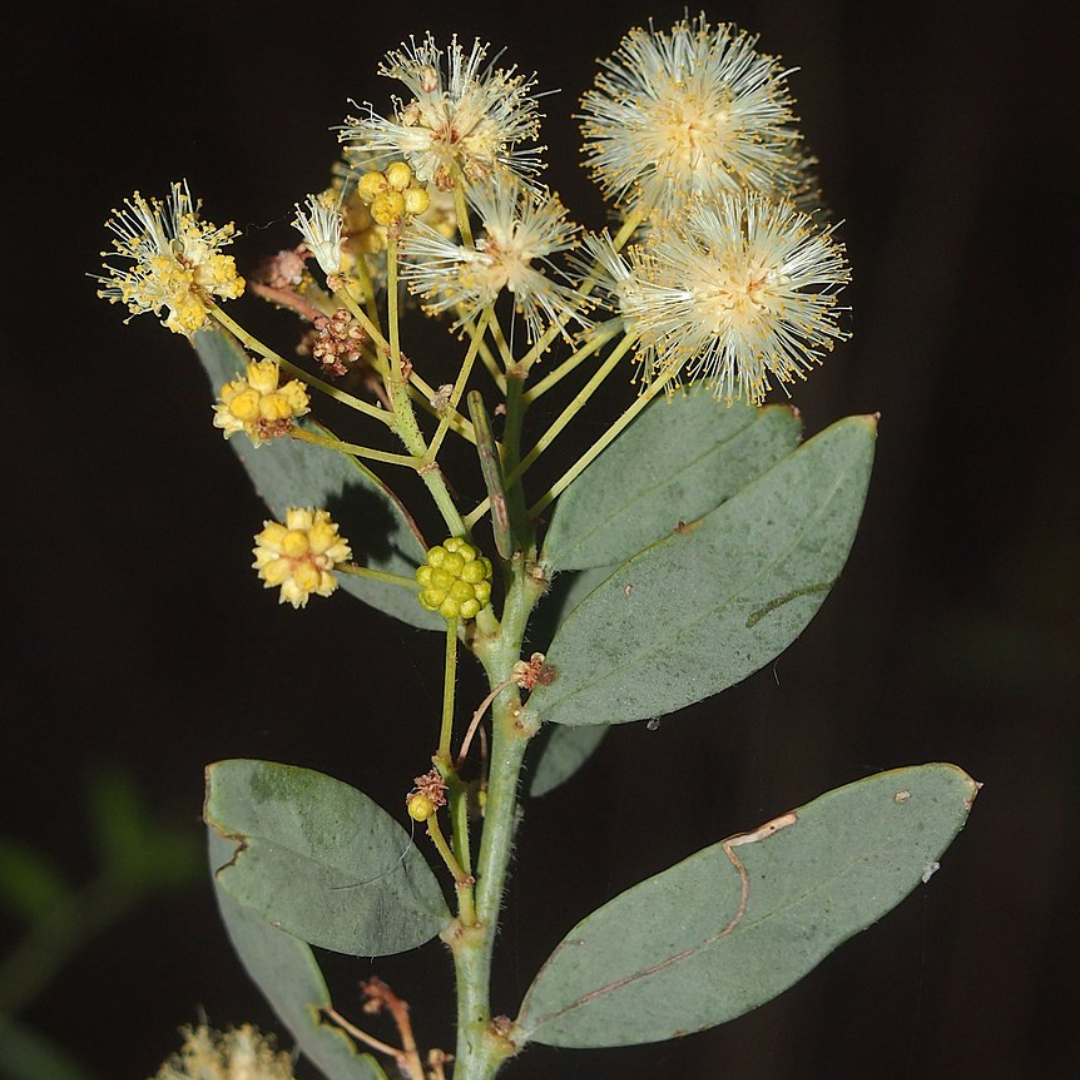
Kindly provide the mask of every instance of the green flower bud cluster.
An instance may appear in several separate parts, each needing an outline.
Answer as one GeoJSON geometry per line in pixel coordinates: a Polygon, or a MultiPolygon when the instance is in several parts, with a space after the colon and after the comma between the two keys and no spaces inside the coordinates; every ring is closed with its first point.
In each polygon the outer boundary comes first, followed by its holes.
{"type": "Polygon", "coordinates": [[[465,619],[472,619],[490,602],[492,567],[490,560],[480,555],[479,549],[460,538],[452,537],[428,550],[425,563],[416,570],[416,579],[421,586],[419,601],[426,610],[437,612],[447,619],[458,617],[465,619]]]}

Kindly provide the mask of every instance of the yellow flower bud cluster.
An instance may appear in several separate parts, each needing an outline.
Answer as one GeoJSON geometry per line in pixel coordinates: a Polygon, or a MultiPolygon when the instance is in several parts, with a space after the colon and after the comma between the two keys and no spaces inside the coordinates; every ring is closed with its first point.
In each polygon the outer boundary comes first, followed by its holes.
{"type": "Polygon", "coordinates": [[[338,535],[338,526],[325,510],[288,509],[285,523],[266,521],[264,530],[255,537],[254,565],[267,588],[280,587],[280,603],[289,602],[296,608],[305,606],[311,593],[328,597],[338,586],[330,571],[351,557],[351,551],[347,542],[338,535]]]}
{"type": "Polygon", "coordinates": [[[416,579],[421,586],[419,601],[425,609],[438,613],[447,619],[458,617],[465,619],[472,619],[490,602],[492,567],[490,560],[480,554],[479,549],[460,538],[452,537],[428,550],[425,563],[416,570],[416,579]]]}
{"type": "Polygon", "coordinates": [[[214,426],[222,429],[226,439],[242,431],[247,433],[255,447],[259,447],[265,441],[288,434],[292,427],[294,419],[309,412],[309,398],[302,384],[295,379],[279,387],[280,367],[271,360],[253,360],[248,363],[245,375],[225,384],[214,407],[214,426]]]}
{"type": "Polygon", "coordinates": [[[425,186],[417,182],[411,168],[403,161],[397,161],[390,164],[384,171],[370,170],[362,175],[358,184],[358,193],[361,199],[370,206],[371,216],[377,224],[385,226],[400,224],[403,220],[423,214],[430,207],[430,197],[425,186]]]}

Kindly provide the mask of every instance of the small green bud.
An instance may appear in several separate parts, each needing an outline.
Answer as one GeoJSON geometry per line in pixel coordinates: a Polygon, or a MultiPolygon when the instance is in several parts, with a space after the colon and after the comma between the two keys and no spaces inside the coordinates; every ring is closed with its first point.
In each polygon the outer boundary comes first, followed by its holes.
{"type": "Polygon", "coordinates": [[[416,580],[421,586],[419,601],[425,609],[437,612],[447,619],[458,617],[464,619],[474,618],[490,601],[492,568],[490,560],[480,554],[480,550],[460,537],[450,537],[440,545],[433,545],[427,552],[425,563],[416,570],[416,580]]]}

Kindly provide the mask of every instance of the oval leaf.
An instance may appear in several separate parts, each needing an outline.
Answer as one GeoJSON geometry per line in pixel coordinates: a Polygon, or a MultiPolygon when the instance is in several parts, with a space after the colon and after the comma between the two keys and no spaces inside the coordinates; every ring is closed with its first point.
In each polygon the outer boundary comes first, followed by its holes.
{"type": "MultiPolygon", "coordinates": [[[[219,885],[215,884],[215,893],[222,918],[233,947],[249,976],[259,988],[304,1055],[314,1063],[328,1080],[386,1080],[385,1073],[373,1057],[357,1053],[350,1039],[339,1029],[322,1020],[322,1011],[333,1006],[323,977],[310,947],[298,939],[271,926],[232,899],[219,885]]],[[[234,847],[212,829],[208,829],[211,870],[229,859],[234,847]]]]}
{"type": "Polygon", "coordinates": [[[874,417],[852,417],[831,426],[717,508],[626,561],[569,612],[556,633],[546,657],[559,673],[552,683],[537,688],[528,705],[543,721],[571,725],[620,723],[669,713],[726,689],[771,661],[800,634],[822,603],[847,559],[864,503],[872,461],[876,426],[874,417]]]}
{"type": "MultiPolygon", "coordinates": [[[[244,438],[238,436],[229,440],[260,496],[279,521],[290,507],[327,508],[350,544],[355,562],[363,566],[410,578],[424,559],[424,548],[399,503],[369,470],[353,459],[329,449],[289,439],[276,439],[257,448],[244,438]]],[[[421,608],[413,592],[402,587],[341,573],[337,579],[342,588],[365,602],[413,626],[445,631],[445,622],[421,608]]],[[[210,379],[213,394],[217,396],[223,384],[243,372],[249,358],[237,341],[230,335],[215,330],[196,333],[193,345],[210,379]]],[[[305,419],[299,425],[324,434],[325,429],[305,419]]]]}
{"type": "Polygon", "coordinates": [[[347,954],[378,956],[414,949],[438,934],[451,921],[440,886],[407,832],[372,800],[348,785],[312,770],[268,762],[230,759],[207,768],[206,823],[233,843],[232,856],[216,869],[215,879],[228,894],[262,919],[311,944],[347,954]]]}
{"type": "Polygon", "coordinates": [[[524,788],[526,796],[535,797],[546,794],[572,777],[597,750],[607,731],[605,726],[568,727],[561,725],[545,725],[531,743],[527,754],[524,788]]]}
{"type": "Polygon", "coordinates": [[[547,961],[525,997],[514,1038],[520,1044],[531,1041],[566,1047],[601,1047],[659,1041],[722,1023],[761,1005],[797,982],[843,941],[878,919],[936,871],[940,855],[964,824],[979,785],[954,765],[934,764],[885,772],[836,790],[755,830],[712,846],[618,896],[574,927],[547,961]]]}
{"type": "Polygon", "coordinates": [[[797,447],[802,430],[797,414],[789,406],[754,407],[741,402],[725,407],[700,386],[672,397],[654,400],[558,500],[544,545],[544,561],[556,569],[581,569],[621,562],[678,527],[711,511],[797,447]]]}

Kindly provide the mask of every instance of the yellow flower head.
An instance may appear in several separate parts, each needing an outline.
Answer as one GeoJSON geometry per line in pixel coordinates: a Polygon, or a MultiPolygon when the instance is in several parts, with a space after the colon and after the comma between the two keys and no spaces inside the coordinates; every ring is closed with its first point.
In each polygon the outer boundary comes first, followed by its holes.
{"type": "Polygon", "coordinates": [[[237,234],[233,223],[221,227],[198,219],[199,202],[193,202],[186,183],[173,183],[168,201],[143,198],[137,191],[106,225],[115,235],[112,252],[101,253],[107,258],[123,260],[131,265],[104,263],[107,276],[96,276],[106,286],[97,294],[104,299],[125,304],[133,315],[149,312],[165,316],[162,323],[172,331],[190,335],[204,326],[215,299],[231,299],[242,295],[245,280],[237,274],[234,257],[222,254],[219,249],[230,243],[237,234]]]}
{"type": "Polygon", "coordinates": [[[225,1033],[214,1031],[201,1024],[197,1029],[184,1029],[185,1041],[180,1052],[169,1059],[156,1074],[155,1080],[294,1080],[289,1053],[275,1051],[270,1041],[249,1024],[225,1033]]]}
{"type": "Polygon", "coordinates": [[[296,608],[305,606],[311,593],[328,597],[338,586],[331,572],[337,565],[351,559],[351,550],[347,542],[338,535],[338,528],[325,510],[288,509],[284,524],[266,520],[264,530],[255,536],[253,568],[257,569],[267,588],[280,587],[279,603],[289,602],[296,608]]]}
{"type": "Polygon", "coordinates": [[[246,375],[224,385],[215,407],[214,426],[222,429],[226,439],[242,431],[247,433],[254,446],[258,447],[265,441],[285,435],[292,429],[294,420],[309,411],[309,398],[300,381],[295,379],[279,388],[280,367],[271,360],[251,360],[247,366],[246,375]]]}

